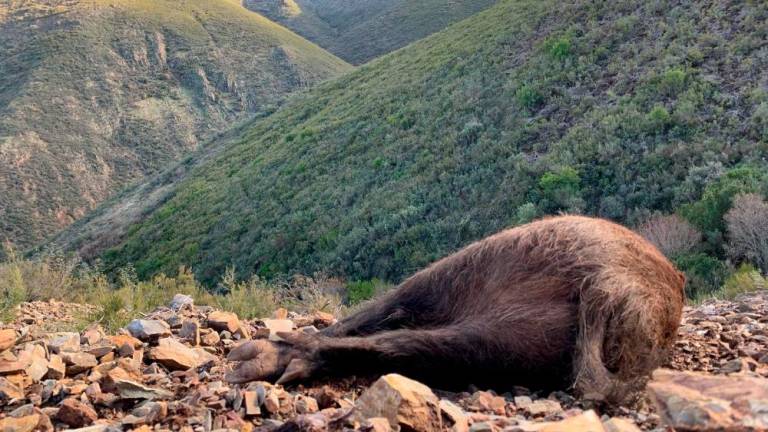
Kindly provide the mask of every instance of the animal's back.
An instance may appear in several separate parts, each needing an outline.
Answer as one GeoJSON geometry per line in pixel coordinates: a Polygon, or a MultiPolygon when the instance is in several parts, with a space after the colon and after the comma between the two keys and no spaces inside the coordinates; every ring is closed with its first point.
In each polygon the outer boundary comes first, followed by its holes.
{"type": "MultiPolygon", "coordinates": [[[[665,295],[682,297],[684,280],[681,273],[650,243],[632,231],[607,220],[578,216],[559,216],[547,218],[525,225],[503,231],[474,243],[436,263],[414,276],[442,289],[461,291],[463,295],[471,295],[466,299],[481,301],[489,294],[499,290],[515,295],[519,301],[542,297],[575,300],[582,291],[590,286],[592,281],[604,276],[622,273],[638,277],[652,283],[665,295]]],[[[647,286],[627,285],[625,290],[647,289],[647,286]]]]}
{"type": "Polygon", "coordinates": [[[437,316],[448,317],[455,323],[484,326],[500,344],[508,344],[520,371],[520,364],[530,365],[532,372],[549,370],[566,365],[574,370],[574,379],[590,389],[600,388],[607,395],[612,381],[641,376],[658,366],[673,344],[682,311],[684,278],[656,248],[640,236],[621,226],[605,220],[578,216],[558,216],[544,219],[504,231],[472,244],[415,275],[412,284],[428,291],[420,294],[442,299],[437,316]]]}

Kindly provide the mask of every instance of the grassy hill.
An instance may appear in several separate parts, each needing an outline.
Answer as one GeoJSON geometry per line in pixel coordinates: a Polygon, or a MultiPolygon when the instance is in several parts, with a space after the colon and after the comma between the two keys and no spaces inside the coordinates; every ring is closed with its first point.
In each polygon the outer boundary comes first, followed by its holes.
{"type": "Polygon", "coordinates": [[[9,240],[23,247],[38,241],[76,220],[121,187],[196,149],[199,144],[237,120],[254,114],[273,111],[287,94],[351,69],[348,64],[297,35],[230,0],[53,0],[3,3],[0,7],[0,214],[0,241],[9,240]]]}
{"type": "Polygon", "coordinates": [[[495,4],[498,0],[355,0],[243,0],[244,5],[277,21],[347,61],[354,64],[362,64],[443,29],[449,25],[495,4]]]}
{"type": "MultiPolygon", "coordinates": [[[[114,225],[127,201],[117,200],[82,223],[59,238],[58,243],[104,257],[108,269],[134,263],[140,275],[175,271],[180,264],[190,264],[206,283],[215,280],[232,264],[242,276],[255,272],[264,275],[325,270],[352,278],[396,280],[472,240],[539,215],[566,212],[599,214],[634,226],[654,211],[670,213],[682,208],[687,216],[721,213],[728,193],[746,188],[768,192],[768,88],[767,11],[756,2],[734,3],[698,0],[690,2],[578,1],[566,6],[557,1],[505,0],[488,10],[293,99],[269,118],[246,124],[219,143],[217,154],[202,159],[190,158],[178,177],[172,172],[145,188],[145,196],[160,190],[162,198],[133,213],[132,225],[114,225]],[[118,233],[108,243],[97,241],[96,231],[118,233]]],[[[719,227],[700,220],[696,223],[715,242],[719,227]]]]}

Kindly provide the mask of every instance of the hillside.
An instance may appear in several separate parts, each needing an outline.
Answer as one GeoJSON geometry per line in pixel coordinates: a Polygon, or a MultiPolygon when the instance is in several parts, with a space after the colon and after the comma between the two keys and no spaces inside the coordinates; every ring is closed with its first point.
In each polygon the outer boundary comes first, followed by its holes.
{"type": "Polygon", "coordinates": [[[108,270],[133,263],[140,275],[171,272],[188,263],[207,284],[216,281],[229,265],[242,275],[326,271],[355,279],[381,278],[395,281],[454,249],[502,228],[542,215],[563,212],[595,214],[635,226],[654,211],[670,213],[682,208],[688,216],[714,215],[710,223],[690,217],[708,237],[704,251],[717,256],[722,238],[722,215],[736,191],[768,192],[764,158],[768,152],[768,96],[766,36],[768,12],[754,3],[728,4],[716,1],[651,3],[578,1],[566,7],[555,1],[506,0],[492,8],[296,98],[273,115],[232,132],[218,154],[202,160],[190,159],[177,179],[170,174],[145,188],[146,195],[159,190],[163,198],[131,213],[135,218],[120,218],[127,201],[117,200],[58,238],[58,244],[104,258],[108,270]]]}
{"type": "Polygon", "coordinates": [[[0,241],[9,240],[22,248],[37,242],[81,217],[119,188],[158,170],[194,149],[235,121],[257,113],[273,112],[287,94],[349,70],[350,65],[284,28],[230,0],[101,0],[95,1],[55,0],[40,2],[13,2],[0,5],[0,218],[0,241]]]}
{"type": "Polygon", "coordinates": [[[406,0],[251,0],[243,0],[244,6],[275,20],[347,61],[353,64],[362,64],[443,29],[453,23],[470,16],[494,4],[498,0],[423,0],[417,2],[406,0]]]}

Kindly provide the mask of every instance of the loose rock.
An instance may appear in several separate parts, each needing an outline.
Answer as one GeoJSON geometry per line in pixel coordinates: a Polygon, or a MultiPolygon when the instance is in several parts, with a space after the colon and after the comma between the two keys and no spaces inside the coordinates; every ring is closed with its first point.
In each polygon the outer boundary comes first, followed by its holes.
{"type": "Polygon", "coordinates": [[[657,407],[665,423],[678,430],[737,430],[746,423],[755,429],[768,430],[768,379],[742,376],[717,377],[694,372],[678,372],[667,370],[658,370],[653,375],[653,380],[648,386],[648,391],[657,407]]]}
{"type": "Polygon", "coordinates": [[[130,322],[127,327],[132,336],[143,341],[155,340],[164,337],[170,336],[171,334],[169,326],[163,321],[157,320],[146,320],[138,319],[130,322]]]}
{"type": "Polygon", "coordinates": [[[171,338],[165,338],[159,340],[157,347],[153,347],[149,353],[149,358],[167,367],[172,370],[184,370],[192,368],[198,365],[198,355],[192,350],[181,343],[171,338]]]}
{"type": "Polygon", "coordinates": [[[439,408],[439,400],[427,386],[398,374],[390,374],[382,377],[360,396],[355,405],[360,416],[364,419],[379,417],[384,417],[393,425],[399,425],[407,430],[420,431],[430,431],[439,430],[442,426],[439,408]]]}
{"type": "Polygon", "coordinates": [[[87,426],[91,424],[98,419],[97,413],[90,407],[75,399],[66,399],[61,405],[56,416],[57,420],[68,425],[75,428],[87,426]]]}
{"type": "Polygon", "coordinates": [[[15,345],[16,339],[16,332],[12,329],[5,329],[0,331],[0,353],[11,348],[15,345]]]}

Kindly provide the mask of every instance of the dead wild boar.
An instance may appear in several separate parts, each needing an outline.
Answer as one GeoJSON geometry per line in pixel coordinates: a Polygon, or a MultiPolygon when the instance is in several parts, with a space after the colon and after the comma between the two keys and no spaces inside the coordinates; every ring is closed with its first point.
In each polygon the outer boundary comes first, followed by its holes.
{"type": "Polygon", "coordinates": [[[504,231],[474,243],[416,273],[391,292],[317,335],[281,334],[286,342],[250,341],[232,350],[228,359],[242,362],[226,378],[234,383],[268,379],[284,383],[328,376],[385,374],[394,371],[442,388],[461,388],[471,384],[498,389],[518,385],[540,388],[571,388],[584,397],[618,403],[644,383],[650,372],[664,361],[675,341],[684,301],[684,277],[653,245],[628,229],[605,220],[575,216],[552,217],[504,231]]]}

